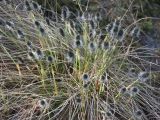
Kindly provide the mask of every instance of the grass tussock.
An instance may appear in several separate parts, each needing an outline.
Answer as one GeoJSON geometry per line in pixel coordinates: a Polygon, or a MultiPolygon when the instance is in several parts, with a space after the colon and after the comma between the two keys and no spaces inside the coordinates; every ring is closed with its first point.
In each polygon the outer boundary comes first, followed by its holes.
{"type": "Polygon", "coordinates": [[[156,72],[151,70],[152,65],[159,67],[157,63],[150,62],[149,59],[154,58],[158,58],[159,56],[153,53],[151,49],[144,46],[140,46],[138,41],[142,31],[138,25],[139,20],[133,24],[127,26],[127,28],[123,27],[125,21],[121,17],[117,18],[106,25],[100,27],[102,17],[100,13],[92,14],[86,11],[79,11],[79,14],[74,13],[66,6],[62,7],[62,11],[60,15],[54,10],[50,16],[44,15],[43,7],[32,1],[25,1],[18,4],[7,4],[0,1],[1,6],[0,7],[0,57],[1,74],[0,85],[0,118],[3,120],[32,120],[37,119],[44,120],[48,119],[53,120],[105,120],[155,120],[160,118],[160,94],[158,86],[160,82],[156,79],[157,77],[156,72]],[[75,16],[71,19],[69,16],[75,16]]]}

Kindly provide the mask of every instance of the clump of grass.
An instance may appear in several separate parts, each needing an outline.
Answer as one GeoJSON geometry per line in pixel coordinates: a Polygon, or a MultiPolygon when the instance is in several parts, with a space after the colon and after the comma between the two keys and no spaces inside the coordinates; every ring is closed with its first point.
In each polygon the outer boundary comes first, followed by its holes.
{"type": "Polygon", "coordinates": [[[14,7],[0,7],[0,11],[6,15],[6,16],[0,19],[0,33],[2,33],[4,38],[0,47],[1,53],[1,69],[0,94],[1,96],[0,100],[1,114],[3,119],[15,119],[19,120],[26,119],[67,119],[71,120],[78,119],[98,120],[105,119],[123,120],[134,119],[152,119],[160,118],[159,109],[160,111],[159,96],[159,88],[155,87],[152,83],[154,77],[154,73],[149,68],[144,70],[144,66],[147,66],[148,62],[144,57],[153,55],[145,52],[151,50],[148,48],[139,48],[135,47],[134,38],[134,32],[139,38],[139,32],[135,32],[136,28],[128,32],[122,25],[123,21],[119,18],[105,26],[106,30],[101,33],[98,33],[99,29],[101,29],[98,23],[100,15],[91,15],[84,12],[74,19],[72,19],[74,25],[70,25],[70,15],[71,11],[65,6],[62,10],[62,14],[60,15],[56,14],[56,11],[52,11],[55,18],[46,17],[37,3],[29,1],[21,2],[26,9],[16,11],[14,7]],[[14,26],[7,24],[8,19],[12,20],[14,26]],[[138,55],[141,53],[135,52],[140,49],[141,49],[142,56],[138,55]],[[53,21],[58,18],[63,18],[58,21],[53,21]],[[6,25],[13,29],[6,29],[6,25]],[[9,11],[13,11],[12,15],[9,11]],[[102,33],[103,37],[99,37],[102,33]]]}

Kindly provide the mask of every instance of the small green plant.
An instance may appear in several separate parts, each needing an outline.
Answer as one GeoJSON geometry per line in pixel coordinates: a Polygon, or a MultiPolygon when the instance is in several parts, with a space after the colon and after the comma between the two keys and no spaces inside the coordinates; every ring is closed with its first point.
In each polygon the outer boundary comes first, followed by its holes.
{"type": "Polygon", "coordinates": [[[87,120],[104,120],[108,119],[119,120],[140,119],[144,120],[160,118],[159,109],[160,111],[159,95],[160,97],[159,89],[152,84],[154,78],[151,70],[147,66],[148,61],[144,57],[153,55],[147,51],[151,49],[140,47],[142,48],[133,47],[137,44],[135,39],[139,38],[140,34],[140,28],[134,25],[132,30],[125,29],[122,25],[123,20],[119,18],[105,26],[105,30],[101,30],[100,24],[101,20],[96,15],[90,15],[90,13],[81,11],[81,15],[77,16],[73,19],[70,18],[72,11],[65,5],[60,16],[56,11],[52,11],[52,16],[46,16],[39,5],[35,2],[31,1],[26,1],[21,3],[23,10],[13,4],[6,5],[0,7],[0,11],[5,14],[3,18],[0,19],[0,32],[2,35],[2,44],[0,45],[1,55],[1,65],[0,96],[0,114],[3,119],[14,119],[18,120],[35,119],[46,120],[44,119],[57,120],[63,119],[66,120],[74,120],[78,119],[87,120]]]}

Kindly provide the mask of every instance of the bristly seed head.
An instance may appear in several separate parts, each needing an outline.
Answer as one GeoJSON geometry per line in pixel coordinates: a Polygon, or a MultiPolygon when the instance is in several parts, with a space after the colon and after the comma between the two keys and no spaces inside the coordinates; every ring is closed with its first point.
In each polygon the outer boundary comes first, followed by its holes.
{"type": "Polygon", "coordinates": [[[138,94],[139,93],[139,89],[136,87],[132,87],[130,90],[132,96],[134,96],[138,94]]]}
{"type": "Polygon", "coordinates": [[[39,49],[37,49],[36,52],[38,56],[42,56],[43,54],[41,50],[39,49]]]}
{"type": "Polygon", "coordinates": [[[6,25],[5,21],[1,18],[0,19],[0,26],[4,26],[3,27],[6,25]]]}
{"type": "Polygon", "coordinates": [[[83,87],[86,88],[87,88],[89,84],[88,83],[84,83],[83,87]]]}
{"type": "Polygon", "coordinates": [[[53,57],[52,56],[48,56],[47,58],[48,62],[53,62],[53,57]]]}
{"type": "Polygon", "coordinates": [[[106,30],[107,32],[111,32],[111,31],[113,27],[113,23],[111,23],[107,25],[106,30]]]}
{"type": "Polygon", "coordinates": [[[10,21],[6,21],[6,26],[9,30],[13,30],[14,27],[14,23],[10,21]]]}
{"type": "Polygon", "coordinates": [[[76,40],[81,40],[82,39],[80,35],[79,34],[76,36],[76,40]]]}
{"type": "Polygon", "coordinates": [[[120,26],[121,22],[121,20],[119,19],[117,20],[115,20],[114,23],[116,26],[120,26]]]}
{"type": "Polygon", "coordinates": [[[40,10],[41,8],[41,7],[37,2],[33,1],[32,2],[32,6],[34,10],[40,10]]]}
{"type": "Polygon", "coordinates": [[[90,42],[88,45],[88,47],[91,53],[96,51],[97,47],[96,43],[94,42],[90,42]]]}
{"type": "Polygon", "coordinates": [[[44,28],[40,27],[39,30],[42,35],[46,34],[45,33],[45,32],[44,28]]]}
{"type": "Polygon", "coordinates": [[[101,80],[104,84],[105,83],[108,81],[108,74],[107,73],[103,73],[103,75],[101,76],[101,80]]]}
{"type": "Polygon", "coordinates": [[[99,12],[97,12],[95,16],[95,20],[97,21],[101,21],[102,19],[101,13],[99,12]]]}
{"type": "Polygon", "coordinates": [[[135,27],[131,30],[130,34],[133,38],[138,37],[139,37],[140,33],[140,28],[136,26],[137,27],[135,27]]]}
{"type": "Polygon", "coordinates": [[[77,103],[81,103],[81,98],[79,97],[77,97],[76,100],[77,103]]]}
{"type": "Polygon", "coordinates": [[[20,57],[18,57],[18,61],[20,64],[24,64],[25,63],[23,59],[20,57]]]}
{"type": "Polygon", "coordinates": [[[106,114],[107,117],[111,117],[112,115],[113,114],[109,111],[107,111],[106,114]]]}
{"type": "Polygon", "coordinates": [[[118,32],[119,28],[120,27],[116,25],[114,26],[113,27],[113,33],[116,34],[118,32]]]}
{"type": "Polygon", "coordinates": [[[122,94],[126,93],[127,89],[126,87],[122,87],[120,90],[121,95],[122,94]]]}
{"type": "Polygon", "coordinates": [[[82,80],[87,81],[89,80],[89,75],[86,73],[85,72],[82,76],[82,80]]]}
{"type": "Polygon", "coordinates": [[[72,29],[75,28],[75,22],[72,20],[69,21],[70,26],[72,29]]]}
{"type": "Polygon", "coordinates": [[[81,100],[81,95],[79,93],[75,98],[77,103],[81,103],[82,99],[81,100]]]}
{"type": "Polygon", "coordinates": [[[40,27],[41,26],[39,21],[35,21],[34,24],[35,22],[36,27],[40,27]]]}
{"type": "Polygon", "coordinates": [[[61,28],[59,28],[59,31],[62,36],[65,37],[65,34],[63,29],[61,28]]]}
{"type": "Polygon", "coordinates": [[[39,100],[38,103],[39,107],[43,110],[43,109],[47,109],[49,106],[49,105],[46,99],[41,99],[43,100],[39,100]]]}
{"type": "Polygon", "coordinates": [[[76,40],[75,42],[76,48],[83,46],[82,45],[82,44],[80,40],[76,40]]]}
{"type": "Polygon", "coordinates": [[[28,11],[32,10],[31,7],[30,3],[28,3],[30,2],[26,0],[25,3],[25,9],[28,11]]]}
{"type": "Polygon", "coordinates": [[[28,48],[32,48],[32,42],[31,41],[27,41],[27,46],[28,48]]]}
{"type": "Polygon", "coordinates": [[[28,58],[31,60],[33,60],[35,57],[33,53],[34,52],[29,52],[28,54],[28,58]]]}
{"type": "Polygon", "coordinates": [[[75,48],[79,48],[83,46],[82,36],[78,34],[76,37],[75,43],[74,44],[75,48]]]}
{"type": "Polygon", "coordinates": [[[49,25],[52,25],[50,23],[50,19],[46,17],[46,20],[45,18],[47,25],[51,26],[49,25]]]}
{"type": "Polygon", "coordinates": [[[68,19],[70,16],[70,12],[67,6],[63,6],[62,9],[61,14],[62,20],[68,19]]]}
{"type": "Polygon", "coordinates": [[[103,50],[108,50],[110,46],[109,47],[109,43],[107,41],[103,41],[101,45],[101,46],[103,50]]]}
{"type": "Polygon", "coordinates": [[[135,110],[135,116],[138,118],[142,117],[142,113],[143,114],[141,110],[137,110],[136,112],[135,110]]]}
{"type": "Polygon", "coordinates": [[[72,51],[68,51],[66,55],[66,57],[67,61],[71,63],[72,62],[74,61],[74,53],[72,51]]]}
{"type": "Polygon", "coordinates": [[[138,78],[140,82],[147,82],[145,81],[149,80],[149,73],[147,72],[142,71],[142,73],[141,71],[138,75],[138,78]]]}
{"type": "Polygon", "coordinates": [[[18,38],[24,38],[24,34],[21,30],[17,30],[18,38]]]}
{"type": "Polygon", "coordinates": [[[96,29],[97,26],[96,25],[95,21],[91,20],[89,26],[90,24],[90,29],[93,30],[91,29],[96,29]]]}

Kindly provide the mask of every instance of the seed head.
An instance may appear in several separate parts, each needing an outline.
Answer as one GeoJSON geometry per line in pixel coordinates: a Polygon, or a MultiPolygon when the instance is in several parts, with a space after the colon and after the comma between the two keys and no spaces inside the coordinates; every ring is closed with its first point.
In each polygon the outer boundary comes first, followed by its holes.
{"type": "Polygon", "coordinates": [[[53,57],[52,56],[48,56],[47,58],[48,62],[51,62],[49,63],[53,62],[53,57]]]}
{"type": "Polygon", "coordinates": [[[102,49],[104,50],[108,50],[110,46],[108,42],[107,41],[103,41],[101,45],[102,49]]]}
{"type": "Polygon", "coordinates": [[[140,28],[139,27],[135,27],[131,30],[130,35],[133,37],[139,37],[140,33],[140,28]]]}
{"type": "Polygon", "coordinates": [[[108,81],[108,74],[107,73],[103,73],[103,75],[101,77],[101,81],[105,83],[106,82],[108,81]]]}
{"type": "Polygon", "coordinates": [[[130,68],[129,72],[134,73],[136,72],[135,68],[130,68]]]}
{"type": "Polygon", "coordinates": [[[24,34],[21,30],[17,30],[17,34],[18,38],[24,38],[24,34]]]}
{"type": "Polygon", "coordinates": [[[132,96],[134,96],[138,94],[139,92],[139,88],[135,87],[132,87],[130,90],[132,96]]]}
{"type": "Polygon", "coordinates": [[[111,23],[107,25],[106,30],[107,32],[111,32],[111,31],[113,27],[113,23],[111,23]]]}
{"type": "Polygon", "coordinates": [[[142,73],[141,71],[138,75],[138,79],[141,81],[139,82],[147,82],[145,81],[149,80],[149,73],[147,72],[142,71],[142,73]]]}
{"type": "Polygon", "coordinates": [[[115,19],[114,24],[119,27],[121,24],[121,20],[119,19],[115,19]]]}
{"type": "Polygon", "coordinates": [[[8,30],[13,30],[14,26],[14,23],[10,21],[6,21],[6,28],[10,29],[8,30]]]}
{"type": "Polygon", "coordinates": [[[63,29],[61,28],[59,28],[59,31],[62,36],[65,37],[65,34],[63,29]]]}
{"type": "Polygon", "coordinates": [[[136,112],[135,110],[135,116],[138,118],[142,117],[143,114],[141,110],[137,110],[136,112]]]}
{"type": "Polygon", "coordinates": [[[32,48],[32,42],[28,41],[27,42],[27,46],[28,48],[32,48]]]}
{"type": "Polygon", "coordinates": [[[33,1],[32,2],[32,6],[33,10],[40,10],[41,8],[41,7],[37,2],[33,1]]]}
{"type": "Polygon", "coordinates": [[[85,72],[82,76],[82,80],[87,81],[89,81],[89,75],[86,73],[85,72]]]}
{"type": "Polygon", "coordinates": [[[90,24],[90,29],[93,30],[91,29],[96,29],[97,25],[95,21],[93,20],[91,20],[89,26],[90,24]]]}
{"type": "Polygon", "coordinates": [[[81,98],[79,97],[77,97],[76,100],[77,103],[81,103],[81,98]]]}
{"type": "Polygon", "coordinates": [[[35,21],[34,24],[35,22],[36,27],[40,27],[41,26],[39,21],[35,21]]]}
{"type": "Polygon", "coordinates": [[[4,26],[3,27],[6,25],[5,21],[1,18],[0,19],[0,26],[4,26]]]}
{"type": "Polygon", "coordinates": [[[81,103],[82,100],[80,94],[79,94],[74,98],[76,98],[76,102],[79,103],[81,103]]]}
{"type": "Polygon", "coordinates": [[[115,25],[114,27],[113,25],[113,33],[116,34],[119,30],[119,26],[115,25]]]}
{"type": "Polygon", "coordinates": [[[23,59],[20,57],[18,57],[18,61],[20,64],[24,64],[25,63],[23,59]]]}
{"type": "Polygon", "coordinates": [[[91,53],[95,52],[97,48],[97,46],[95,42],[90,42],[88,45],[88,47],[91,53]]]}
{"type": "Polygon", "coordinates": [[[77,20],[80,20],[82,15],[82,13],[78,10],[76,10],[76,14],[75,15],[77,20]]]}
{"type": "Polygon", "coordinates": [[[97,21],[101,21],[102,19],[101,13],[99,12],[97,12],[95,16],[95,20],[97,21]]]}
{"type": "Polygon", "coordinates": [[[75,28],[75,22],[72,20],[69,21],[70,25],[70,26],[72,29],[75,28]]]}
{"type": "Polygon", "coordinates": [[[75,25],[75,27],[74,27],[77,33],[82,34],[83,34],[83,30],[81,24],[76,22],[75,25]]]}
{"type": "Polygon", "coordinates": [[[74,53],[72,51],[68,51],[66,55],[66,58],[68,62],[73,62],[74,58],[74,53]]]}
{"type": "Polygon", "coordinates": [[[75,43],[74,44],[75,48],[79,48],[83,46],[82,36],[78,34],[76,37],[75,43]]]}
{"type": "Polygon", "coordinates": [[[29,1],[26,0],[25,3],[25,9],[28,11],[32,10],[31,7],[31,3],[30,5],[29,1]]]}
{"type": "Polygon", "coordinates": [[[58,78],[54,80],[57,82],[62,82],[62,78],[58,78]]]}
{"type": "Polygon", "coordinates": [[[40,26],[39,30],[42,36],[43,35],[45,34],[45,29],[41,27],[40,26]]]}
{"type": "Polygon", "coordinates": [[[112,117],[112,115],[111,111],[107,111],[106,114],[107,117],[112,117]]]}
{"type": "Polygon", "coordinates": [[[70,12],[67,6],[63,6],[62,9],[61,14],[62,20],[68,19],[70,16],[70,12]]]}
{"type": "Polygon", "coordinates": [[[50,19],[46,17],[46,20],[45,18],[47,25],[51,26],[49,25],[52,25],[50,23],[50,19]]]}
{"type": "Polygon", "coordinates": [[[132,67],[128,70],[128,75],[131,77],[135,78],[137,75],[136,69],[132,67]]]}
{"type": "Polygon", "coordinates": [[[39,49],[37,49],[36,53],[37,51],[37,55],[41,56],[42,55],[42,51],[39,49]]]}
{"type": "Polygon", "coordinates": [[[122,94],[126,93],[127,89],[126,87],[122,87],[120,90],[121,95],[122,94]]]}
{"type": "Polygon", "coordinates": [[[39,100],[38,103],[39,107],[43,110],[48,108],[49,106],[49,105],[46,99],[41,99],[43,100],[39,100]]]}
{"type": "Polygon", "coordinates": [[[34,52],[28,52],[28,58],[31,60],[33,60],[35,57],[33,53],[34,52]]]}

